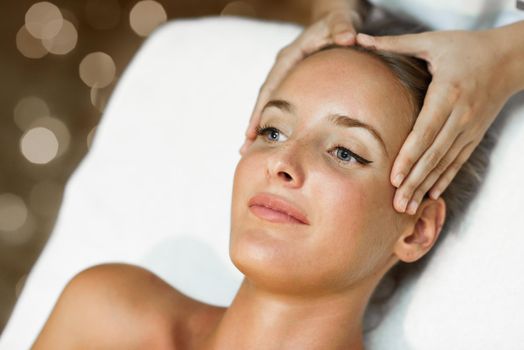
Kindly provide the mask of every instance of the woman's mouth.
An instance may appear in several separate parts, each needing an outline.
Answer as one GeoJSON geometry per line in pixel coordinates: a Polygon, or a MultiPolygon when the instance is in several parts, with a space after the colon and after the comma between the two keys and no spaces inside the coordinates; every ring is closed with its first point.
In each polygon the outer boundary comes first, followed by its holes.
{"type": "Polygon", "coordinates": [[[298,207],[296,205],[285,198],[271,193],[259,193],[250,199],[248,203],[249,208],[253,214],[262,219],[273,222],[282,223],[291,223],[309,225],[308,219],[305,213],[298,207]]]}
{"type": "Polygon", "coordinates": [[[271,222],[280,223],[287,223],[304,224],[304,223],[287,214],[262,206],[257,205],[253,205],[248,208],[258,217],[266,220],[271,222]]]}

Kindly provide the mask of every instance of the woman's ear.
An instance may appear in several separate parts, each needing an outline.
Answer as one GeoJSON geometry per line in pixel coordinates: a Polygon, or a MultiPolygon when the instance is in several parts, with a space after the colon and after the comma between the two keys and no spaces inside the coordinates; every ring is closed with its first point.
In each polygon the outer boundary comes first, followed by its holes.
{"type": "Polygon", "coordinates": [[[423,256],[430,250],[437,240],[445,220],[446,208],[445,201],[441,198],[435,199],[427,198],[421,204],[407,227],[406,231],[400,236],[395,245],[394,252],[398,259],[404,262],[413,262],[419,259],[423,256]]]}

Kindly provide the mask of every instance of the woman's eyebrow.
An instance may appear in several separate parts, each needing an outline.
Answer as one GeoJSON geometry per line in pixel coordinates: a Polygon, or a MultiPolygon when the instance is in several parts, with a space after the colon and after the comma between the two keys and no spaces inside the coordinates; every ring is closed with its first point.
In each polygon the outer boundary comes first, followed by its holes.
{"type": "MultiPolygon", "coordinates": [[[[337,114],[331,114],[327,116],[328,120],[338,126],[345,127],[358,127],[363,128],[369,132],[381,145],[387,157],[390,158],[384,141],[380,134],[374,127],[359,120],[348,116],[337,114]]],[[[294,105],[287,101],[279,99],[268,101],[261,111],[261,115],[267,107],[275,107],[288,113],[295,114],[295,109],[294,105]]]]}
{"type": "Polygon", "coordinates": [[[326,117],[337,126],[348,127],[358,127],[366,129],[381,145],[387,157],[389,158],[389,156],[386,145],[382,138],[380,134],[374,127],[359,120],[354,118],[343,115],[337,114],[331,114],[326,117]]]}
{"type": "Polygon", "coordinates": [[[295,109],[293,105],[289,102],[284,100],[277,99],[275,100],[269,100],[263,108],[260,114],[262,114],[266,108],[273,107],[275,107],[282,110],[293,114],[295,113],[295,109]]]}

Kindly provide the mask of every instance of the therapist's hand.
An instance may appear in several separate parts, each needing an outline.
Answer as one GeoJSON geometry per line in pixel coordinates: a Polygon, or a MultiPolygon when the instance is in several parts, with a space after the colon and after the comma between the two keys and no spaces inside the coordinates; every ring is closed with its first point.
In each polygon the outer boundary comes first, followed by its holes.
{"type": "Polygon", "coordinates": [[[437,199],[446,188],[479,143],[506,101],[514,92],[511,88],[508,66],[508,58],[500,44],[502,37],[494,29],[482,31],[441,31],[393,36],[373,37],[358,33],[357,40],[358,44],[366,47],[416,56],[428,62],[428,66],[432,79],[423,106],[413,127],[394,162],[389,180],[397,188],[393,205],[397,211],[414,214],[429,189],[431,198],[437,199]]]}
{"type": "Polygon", "coordinates": [[[358,14],[348,6],[340,6],[330,11],[304,30],[294,41],[280,50],[277,56],[274,64],[261,88],[245,134],[246,140],[239,151],[242,156],[256,138],[256,127],[260,121],[260,116],[262,109],[267,102],[270,96],[291,69],[300,61],[313,52],[324,46],[331,44],[335,44],[348,46],[354,44],[356,40],[356,29],[360,24],[360,18],[358,14]]]}

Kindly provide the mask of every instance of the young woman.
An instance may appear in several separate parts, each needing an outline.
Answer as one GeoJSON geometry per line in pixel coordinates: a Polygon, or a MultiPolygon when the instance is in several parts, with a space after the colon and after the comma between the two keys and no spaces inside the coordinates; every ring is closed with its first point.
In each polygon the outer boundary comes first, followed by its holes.
{"type": "MultiPolygon", "coordinates": [[[[424,62],[417,59],[354,47],[331,46],[312,54],[297,65],[272,94],[261,115],[257,138],[246,151],[236,167],[231,210],[230,258],[245,277],[231,305],[226,308],[205,304],[182,294],[153,274],[139,267],[122,264],[106,264],[93,267],[76,275],[65,288],[33,348],[42,349],[363,349],[363,317],[370,298],[383,276],[396,265],[418,261],[433,247],[442,229],[447,215],[456,215],[458,206],[446,206],[464,197],[452,186],[438,199],[425,198],[414,216],[397,212],[391,203],[396,189],[388,179],[394,159],[415,121],[431,77],[424,62]]],[[[475,184],[472,170],[484,154],[475,152],[456,179],[475,184]]]]}

